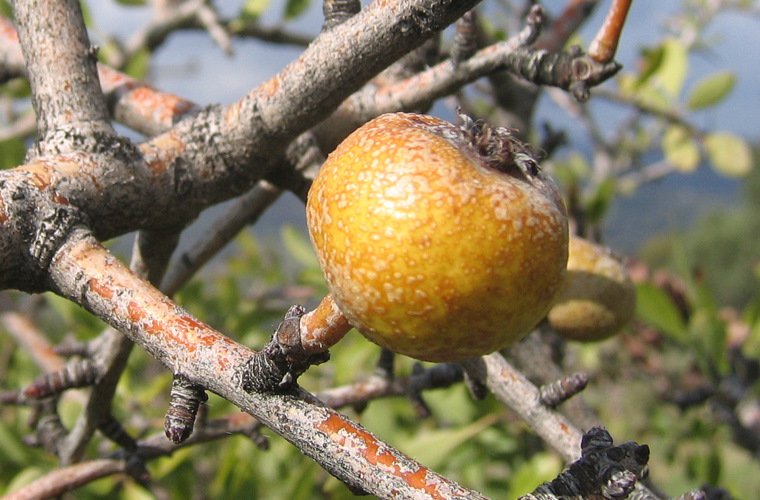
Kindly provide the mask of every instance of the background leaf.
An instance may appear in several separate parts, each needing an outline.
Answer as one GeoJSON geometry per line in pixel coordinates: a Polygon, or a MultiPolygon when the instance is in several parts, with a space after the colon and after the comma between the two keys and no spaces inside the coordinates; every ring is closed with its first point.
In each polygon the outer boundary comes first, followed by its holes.
{"type": "Polygon", "coordinates": [[[246,0],[244,4],[241,7],[240,14],[240,18],[245,21],[251,21],[256,19],[261,16],[270,4],[270,0],[246,0]]]}
{"type": "Polygon", "coordinates": [[[684,45],[681,41],[674,38],[667,38],[663,44],[663,58],[661,66],[658,69],[656,76],[658,81],[662,87],[668,94],[671,98],[680,96],[688,69],[688,56],[687,51],[684,45]]]}
{"type": "Polygon", "coordinates": [[[284,16],[286,20],[289,20],[297,17],[303,13],[308,8],[310,4],[310,0],[288,0],[285,9],[284,16]]]}
{"type": "Polygon", "coordinates": [[[704,78],[698,82],[692,90],[688,100],[687,106],[692,110],[697,110],[713,106],[717,104],[730,94],[736,82],[736,77],[734,73],[729,71],[722,71],[704,78]]]}
{"type": "Polygon", "coordinates": [[[679,170],[683,172],[692,172],[698,167],[700,160],[700,154],[699,149],[695,140],[683,126],[673,125],[666,130],[661,144],[665,157],[666,161],[674,166],[679,170]]]}
{"type": "Polygon", "coordinates": [[[642,319],[667,335],[678,340],[683,340],[686,335],[686,326],[683,317],[673,301],[669,295],[661,289],[649,283],[642,283],[637,286],[637,313],[642,319]]]}
{"type": "Polygon", "coordinates": [[[713,167],[715,170],[724,175],[736,177],[746,175],[752,168],[753,163],[752,152],[748,144],[740,136],[725,132],[718,132],[705,135],[704,142],[705,146],[713,167]]]}

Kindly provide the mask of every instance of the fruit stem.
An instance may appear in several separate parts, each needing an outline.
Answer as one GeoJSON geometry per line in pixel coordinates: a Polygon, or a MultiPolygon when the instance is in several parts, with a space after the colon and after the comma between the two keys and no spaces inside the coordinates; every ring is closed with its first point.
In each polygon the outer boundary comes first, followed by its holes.
{"type": "Polygon", "coordinates": [[[607,63],[612,61],[615,55],[622,30],[632,2],[632,0],[613,0],[613,3],[603,24],[589,47],[588,54],[592,59],[600,63],[607,63]]]}
{"type": "Polygon", "coordinates": [[[301,343],[304,349],[313,353],[325,351],[342,339],[352,328],[348,321],[338,307],[333,298],[332,294],[327,294],[315,309],[301,317],[300,321],[301,343]]]}

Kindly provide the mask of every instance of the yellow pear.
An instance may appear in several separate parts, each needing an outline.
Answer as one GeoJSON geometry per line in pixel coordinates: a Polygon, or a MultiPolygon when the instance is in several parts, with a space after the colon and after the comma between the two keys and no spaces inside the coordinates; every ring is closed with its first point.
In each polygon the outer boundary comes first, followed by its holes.
{"type": "Polygon", "coordinates": [[[554,181],[542,170],[527,148],[505,128],[494,128],[463,116],[465,123],[460,127],[427,115],[397,113],[380,116],[355,131],[330,155],[315,180],[308,196],[307,220],[310,236],[333,298],[351,325],[372,341],[395,352],[426,361],[454,361],[487,354],[519,340],[545,317],[564,280],[567,257],[568,234],[566,211],[554,181]]]}

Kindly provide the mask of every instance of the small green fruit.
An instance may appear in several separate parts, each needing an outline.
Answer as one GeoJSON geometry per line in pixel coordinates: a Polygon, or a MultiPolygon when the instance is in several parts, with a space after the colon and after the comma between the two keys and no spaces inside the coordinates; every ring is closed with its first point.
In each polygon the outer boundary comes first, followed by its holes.
{"type": "Polygon", "coordinates": [[[615,334],[633,318],[635,310],[636,290],[623,264],[612,253],[609,249],[578,237],[570,238],[566,281],[554,305],[549,312],[548,319],[552,327],[566,339],[589,342],[603,340],[615,334]]]}

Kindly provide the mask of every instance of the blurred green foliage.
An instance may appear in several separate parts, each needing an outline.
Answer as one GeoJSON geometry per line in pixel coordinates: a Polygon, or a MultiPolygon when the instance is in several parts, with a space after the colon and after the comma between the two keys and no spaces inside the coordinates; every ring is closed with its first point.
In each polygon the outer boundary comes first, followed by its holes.
{"type": "Polygon", "coordinates": [[[665,268],[679,272],[685,265],[689,272],[698,274],[719,304],[742,309],[758,296],[760,273],[760,188],[760,163],[756,165],[742,181],[741,198],[735,206],[711,212],[699,219],[693,227],[677,232],[653,237],[642,249],[640,255],[652,268],[665,268]]]}
{"type": "MultiPolygon", "coordinates": [[[[559,458],[545,450],[539,439],[494,399],[475,402],[461,383],[451,388],[426,392],[423,396],[433,415],[422,419],[406,397],[373,401],[361,412],[350,409],[343,410],[385,440],[439,472],[495,498],[512,498],[533,490],[537,484],[555,477],[563,468],[559,458]]],[[[305,286],[312,300],[327,292],[306,236],[291,227],[285,227],[277,244],[262,244],[251,232],[239,235],[234,253],[226,263],[232,272],[212,273],[187,285],[177,298],[188,310],[239,341],[254,348],[265,343],[292,301],[293,292],[299,297],[305,286]]],[[[352,493],[289,443],[265,430],[270,444],[268,451],[258,448],[250,438],[239,436],[179,450],[170,457],[153,460],[149,465],[154,489],[170,498],[280,499],[355,498],[352,493]]],[[[171,381],[170,374],[144,352],[136,350],[121,381],[116,398],[116,415],[134,435],[160,432],[171,381]]],[[[27,424],[28,411],[5,405],[0,408],[0,495],[38,478],[56,467],[56,460],[50,455],[21,441],[30,431],[27,424]]],[[[380,349],[354,332],[331,350],[331,362],[310,370],[300,381],[305,388],[314,391],[351,383],[373,374],[380,349]]],[[[92,338],[103,329],[103,325],[76,306],[52,295],[44,295],[36,308],[40,324],[54,343],[75,331],[78,339],[92,338]]],[[[36,376],[37,370],[27,353],[17,347],[7,335],[0,335],[1,370],[9,375],[2,378],[1,391],[25,386],[36,376]]],[[[76,491],[77,499],[134,499],[154,498],[147,490],[122,477],[104,478],[76,491]]],[[[238,413],[233,405],[214,395],[210,395],[208,419],[238,413]]],[[[60,407],[65,425],[72,425],[81,409],[78,402],[65,398],[60,407]]],[[[404,357],[396,362],[399,377],[410,374],[415,362],[404,357]]],[[[116,448],[98,435],[90,449],[93,457],[97,450],[116,448]]]]}
{"type": "MultiPolygon", "coordinates": [[[[756,457],[738,443],[715,402],[681,407],[670,400],[675,390],[688,389],[688,382],[713,386],[737,374],[725,306],[731,306],[749,332],[738,348],[746,358],[760,358],[760,168],[754,166],[746,140],[722,131],[699,131],[688,125],[689,114],[720,105],[736,85],[735,74],[723,69],[688,85],[690,56],[703,45],[704,19],[698,15],[707,2],[695,0],[684,2],[682,22],[698,36],[691,47],[670,33],[643,48],[640,65],[622,72],[615,85],[625,102],[654,123],[625,122],[623,132],[605,148],[616,153],[613,171],[600,169],[594,157],[574,150],[561,159],[553,158],[554,171],[566,189],[582,186],[579,202],[591,224],[602,223],[617,195],[634,190],[622,174],[653,150],[680,171],[691,172],[704,162],[723,175],[746,175],[741,205],[709,215],[690,230],[657,238],[644,248],[641,256],[651,269],[668,269],[681,285],[686,308],[666,288],[647,280],[638,287],[638,319],[626,333],[597,345],[567,345],[568,372],[575,368],[590,372],[592,381],[584,396],[616,439],[650,444],[652,477],[657,485],[674,496],[706,483],[724,487],[736,498],[755,498],[760,490],[760,466],[756,457]]],[[[422,418],[406,397],[372,401],[365,409],[343,409],[383,439],[446,476],[493,498],[515,498],[557,475],[564,465],[517,417],[492,398],[475,402],[461,384],[423,394],[432,416],[422,418]]],[[[96,481],[75,492],[78,499],[220,498],[231,499],[349,499],[355,495],[291,445],[265,429],[270,449],[261,449],[248,437],[238,436],[183,449],[148,464],[153,480],[153,494],[122,475],[96,481]]],[[[185,287],[176,298],[188,311],[244,344],[255,348],[265,343],[291,304],[314,305],[327,291],[308,239],[296,228],[284,226],[279,240],[262,242],[247,231],[237,238],[232,256],[185,287]]],[[[136,349],[118,388],[114,412],[133,435],[142,437],[161,431],[171,380],[170,374],[145,353],[136,349]]],[[[58,465],[52,454],[26,444],[30,410],[3,404],[0,408],[0,495],[39,478],[58,465]]],[[[354,332],[332,349],[332,360],[307,372],[300,382],[312,392],[354,382],[372,374],[380,349],[354,332]]],[[[84,340],[97,336],[105,326],[80,308],[56,296],[35,297],[25,311],[54,345],[69,337],[84,340]]],[[[18,390],[31,382],[39,373],[31,357],[0,329],[0,391],[18,390]]],[[[242,5],[232,32],[257,19],[275,2],[287,21],[306,12],[309,0],[246,0],[242,5]]],[[[27,146],[22,139],[9,139],[0,144],[0,169],[20,164],[27,146]]],[[[59,403],[64,425],[71,426],[81,410],[81,401],[74,390],[59,403]]],[[[145,49],[126,61],[126,71],[139,79],[150,71],[151,54],[145,49]]],[[[239,410],[212,394],[208,403],[209,419],[234,414],[239,410]]],[[[0,92],[7,98],[28,99],[28,85],[15,80],[4,85],[0,92]]],[[[117,448],[98,435],[88,450],[89,458],[117,448]]],[[[411,373],[415,362],[403,357],[396,362],[399,377],[411,373]]],[[[747,389],[746,400],[759,395],[757,384],[747,389]]],[[[8,3],[0,0],[0,13],[8,15],[8,3]]],[[[503,26],[491,26],[492,31],[507,34],[503,26]]],[[[125,0],[121,4],[140,5],[143,1],[125,0]]]]}

